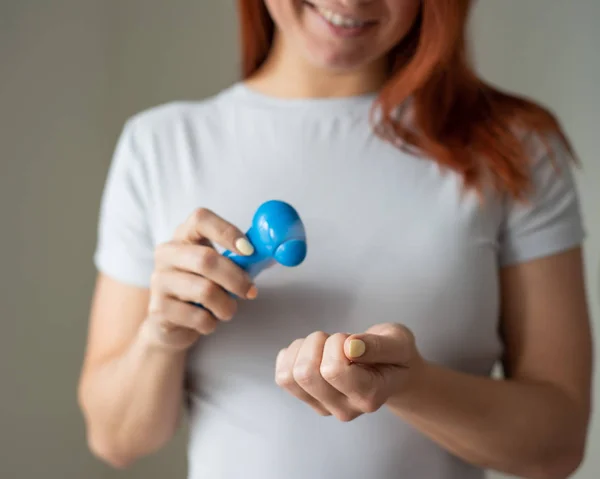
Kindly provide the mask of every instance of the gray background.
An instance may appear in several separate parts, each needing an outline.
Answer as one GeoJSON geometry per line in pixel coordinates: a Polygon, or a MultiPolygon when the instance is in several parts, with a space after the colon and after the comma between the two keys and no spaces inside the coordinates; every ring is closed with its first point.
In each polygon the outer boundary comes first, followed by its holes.
{"type": "MultiPolygon", "coordinates": [[[[234,1],[209,0],[52,0],[1,0],[0,7],[0,262],[2,269],[0,293],[0,478],[12,479],[185,478],[184,431],[171,445],[154,457],[143,460],[129,471],[115,472],[99,463],[87,451],[82,421],[76,402],[76,383],[83,353],[89,303],[95,274],[91,261],[95,240],[98,205],[110,157],[124,119],[141,109],[175,99],[198,99],[214,93],[237,78],[237,37],[234,1]]],[[[600,0],[480,0],[472,22],[479,70],[491,81],[547,103],[559,114],[585,165],[578,176],[588,231],[587,253],[590,300],[596,327],[599,315],[600,237],[600,164],[597,143],[600,132],[600,36],[596,24],[600,16],[600,0]]],[[[575,477],[590,479],[600,477],[600,423],[594,419],[586,462],[575,477]]]]}

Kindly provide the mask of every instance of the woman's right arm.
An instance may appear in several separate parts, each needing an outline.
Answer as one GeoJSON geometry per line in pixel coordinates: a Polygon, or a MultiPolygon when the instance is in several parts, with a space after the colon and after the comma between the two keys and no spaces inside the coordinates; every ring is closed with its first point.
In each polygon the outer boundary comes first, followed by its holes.
{"type": "Polygon", "coordinates": [[[210,211],[201,208],[179,227],[172,241],[158,247],[155,256],[155,268],[150,289],[145,289],[125,284],[100,273],[92,302],[87,348],[78,390],[79,403],[85,417],[89,447],[93,453],[115,467],[126,467],[137,459],[157,451],[172,437],[177,428],[182,405],[186,352],[200,336],[212,333],[220,321],[230,320],[236,311],[236,301],[228,292],[241,298],[254,299],[257,291],[247,274],[212,248],[211,242],[245,255],[250,253],[245,237],[239,230],[210,211]],[[194,306],[190,302],[201,303],[205,308],[194,306]]]}

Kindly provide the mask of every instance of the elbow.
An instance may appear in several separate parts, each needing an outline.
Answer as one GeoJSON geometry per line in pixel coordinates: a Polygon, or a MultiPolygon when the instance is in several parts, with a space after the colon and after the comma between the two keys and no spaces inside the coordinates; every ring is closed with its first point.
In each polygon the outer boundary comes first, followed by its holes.
{"type": "Polygon", "coordinates": [[[557,425],[562,422],[563,427],[556,427],[552,432],[548,431],[547,436],[538,443],[537,453],[532,454],[520,470],[521,474],[516,474],[528,479],[564,479],[573,476],[583,463],[586,455],[588,431],[590,412],[588,408],[566,416],[563,421],[556,420],[557,425]]]}
{"type": "Polygon", "coordinates": [[[79,404],[83,414],[88,449],[95,457],[113,468],[118,470],[127,469],[139,460],[160,450],[170,439],[174,435],[176,426],[172,428],[146,420],[140,420],[139,414],[130,412],[125,408],[106,407],[103,409],[99,407],[99,400],[92,401],[89,396],[79,393],[79,404]]]}
{"type": "Polygon", "coordinates": [[[166,442],[164,438],[149,434],[141,435],[145,429],[141,428],[134,434],[131,430],[127,431],[107,430],[88,423],[87,431],[87,445],[90,452],[98,459],[109,466],[117,470],[124,470],[134,465],[137,461],[158,451],[166,442]]]}
{"type": "Polygon", "coordinates": [[[110,441],[96,437],[93,435],[89,434],[87,440],[88,447],[91,453],[98,459],[112,468],[119,470],[123,470],[128,468],[136,462],[137,458],[131,454],[125,452],[110,441]]]}
{"type": "Polygon", "coordinates": [[[138,458],[133,452],[126,449],[111,435],[104,432],[98,431],[97,427],[90,424],[90,420],[85,413],[84,408],[84,417],[87,431],[86,440],[88,449],[93,456],[114,469],[121,470],[126,469],[135,463],[138,458]]]}
{"type": "Polygon", "coordinates": [[[573,475],[580,468],[585,456],[585,446],[573,446],[560,451],[555,451],[546,457],[538,459],[523,470],[523,477],[530,479],[564,479],[573,475]]]}
{"type": "Polygon", "coordinates": [[[125,450],[114,437],[115,435],[111,434],[107,431],[103,431],[97,425],[98,421],[94,419],[94,415],[92,412],[92,405],[90,404],[84,388],[80,385],[77,393],[78,404],[83,416],[86,433],[86,441],[88,449],[93,456],[114,469],[122,470],[128,468],[136,462],[137,458],[132,453],[125,450]]]}

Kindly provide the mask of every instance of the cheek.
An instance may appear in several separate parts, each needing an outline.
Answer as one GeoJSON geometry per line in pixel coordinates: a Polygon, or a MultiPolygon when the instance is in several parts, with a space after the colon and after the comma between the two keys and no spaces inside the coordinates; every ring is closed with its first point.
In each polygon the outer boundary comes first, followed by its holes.
{"type": "Polygon", "coordinates": [[[264,0],[265,5],[271,17],[280,30],[286,32],[292,24],[297,22],[298,16],[302,2],[301,0],[264,0]]]}
{"type": "Polygon", "coordinates": [[[389,13],[390,22],[386,25],[385,30],[382,34],[383,41],[392,46],[401,42],[403,38],[407,35],[417,20],[421,4],[421,0],[410,0],[402,1],[392,0],[389,9],[389,13]]]}

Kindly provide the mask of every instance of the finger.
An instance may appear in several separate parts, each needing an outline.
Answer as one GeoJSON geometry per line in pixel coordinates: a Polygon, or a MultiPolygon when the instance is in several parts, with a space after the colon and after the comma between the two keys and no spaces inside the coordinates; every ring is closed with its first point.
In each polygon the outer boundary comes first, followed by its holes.
{"type": "Polygon", "coordinates": [[[203,277],[190,273],[173,270],[169,271],[162,271],[152,277],[152,289],[156,291],[160,291],[162,294],[176,298],[182,301],[201,304],[220,320],[227,321],[233,317],[237,309],[237,302],[219,286],[213,282],[203,277]]]}
{"type": "MultiPolygon", "coordinates": [[[[316,332],[308,336],[303,342],[297,354],[293,370],[293,375],[296,382],[304,391],[321,403],[324,407],[341,420],[350,420],[357,416],[357,411],[352,408],[347,397],[335,388],[325,377],[334,370],[329,366],[333,363],[325,361],[325,368],[323,362],[324,349],[329,337],[326,333],[316,332]]],[[[346,368],[350,362],[344,358],[344,362],[341,366],[346,368]]]]}
{"type": "Polygon", "coordinates": [[[286,349],[282,349],[277,356],[276,363],[275,379],[276,384],[298,399],[307,404],[319,414],[323,416],[329,416],[332,414],[325,408],[314,398],[300,387],[295,381],[293,373],[293,369],[296,357],[303,340],[296,340],[286,349]]]}
{"type": "Polygon", "coordinates": [[[205,239],[222,246],[241,255],[247,256],[253,254],[254,249],[244,234],[235,226],[222,218],[209,209],[205,208],[199,208],[177,229],[174,238],[176,241],[193,243],[197,243],[205,239]]]}
{"type": "Polygon", "coordinates": [[[344,344],[350,335],[344,334],[337,334],[330,337],[325,345],[321,370],[323,377],[337,390],[346,397],[353,410],[368,413],[373,412],[381,407],[381,388],[377,381],[380,377],[376,371],[357,365],[353,365],[344,352],[344,344]]]}
{"type": "Polygon", "coordinates": [[[329,384],[337,389],[341,387],[343,383],[347,381],[347,377],[351,370],[350,368],[351,362],[344,353],[344,342],[350,335],[338,333],[329,337],[323,346],[322,358],[321,362],[320,371],[322,376],[329,384]]]}
{"type": "Polygon", "coordinates": [[[159,246],[155,253],[157,268],[161,270],[175,269],[200,275],[215,283],[239,297],[253,299],[256,295],[256,289],[249,275],[228,258],[221,255],[212,248],[198,245],[170,242],[159,246]]]}
{"type": "Polygon", "coordinates": [[[167,301],[165,311],[165,316],[169,319],[169,323],[183,328],[192,329],[203,335],[209,335],[216,329],[218,322],[217,318],[209,311],[205,309],[196,307],[196,306],[172,299],[167,301]]]}
{"type": "Polygon", "coordinates": [[[406,366],[409,364],[414,352],[414,338],[411,332],[405,327],[401,325],[391,324],[379,325],[366,333],[351,336],[345,341],[344,348],[345,355],[351,360],[358,363],[367,364],[385,364],[401,366],[406,366]]]}
{"type": "MultiPolygon", "coordinates": [[[[171,298],[163,296],[158,302],[157,310],[150,310],[151,316],[158,317],[161,326],[168,332],[174,328],[183,328],[195,331],[199,334],[206,335],[213,333],[217,326],[218,320],[208,310],[171,298]]],[[[157,304],[154,300],[150,303],[157,304]]]]}

